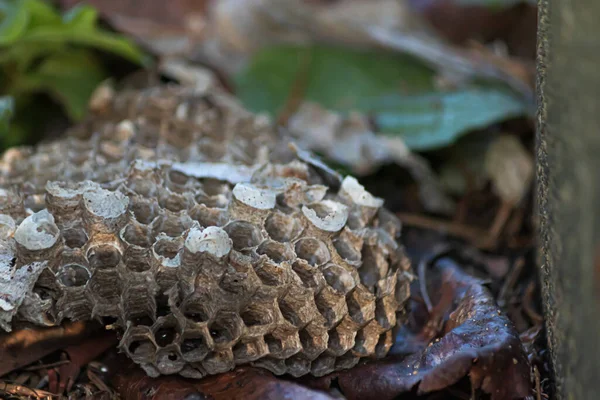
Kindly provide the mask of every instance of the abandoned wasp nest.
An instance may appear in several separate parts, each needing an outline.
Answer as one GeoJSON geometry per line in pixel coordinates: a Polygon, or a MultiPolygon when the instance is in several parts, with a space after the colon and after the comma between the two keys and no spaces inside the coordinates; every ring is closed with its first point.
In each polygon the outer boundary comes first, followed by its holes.
{"type": "Polygon", "coordinates": [[[10,149],[0,160],[0,325],[6,330],[23,323],[54,325],[64,320],[96,319],[123,331],[119,347],[150,375],[175,374],[196,378],[229,370],[236,365],[250,363],[278,374],[319,376],[355,365],[363,357],[385,356],[392,343],[392,327],[404,320],[411,276],[409,263],[397,241],[400,229],[399,221],[382,207],[382,200],[372,196],[352,177],[341,178],[307,153],[283,144],[266,118],[248,113],[225,93],[169,86],[110,95],[94,107],[92,116],[63,139],[31,148],[10,149]]]}

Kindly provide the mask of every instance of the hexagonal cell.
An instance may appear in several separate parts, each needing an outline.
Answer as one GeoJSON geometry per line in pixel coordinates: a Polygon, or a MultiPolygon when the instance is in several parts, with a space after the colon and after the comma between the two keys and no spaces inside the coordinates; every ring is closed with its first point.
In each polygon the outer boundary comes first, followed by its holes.
{"type": "Polygon", "coordinates": [[[90,246],[87,250],[86,255],[89,265],[92,270],[101,269],[110,269],[116,267],[121,260],[122,255],[119,249],[113,244],[99,244],[90,246]]]}
{"type": "Polygon", "coordinates": [[[55,223],[54,218],[47,210],[43,210],[29,216],[22,221],[15,231],[14,238],[22,254],[28,254],[35,257],[35,254],[43,254],[48,251],[51,251],[58,242],[60,237],[61,233],[58,227],[55,223]]]}
{"type": "Polygon", "coordinates": [[[245,221],[233,221],[226,225],[224,229],[232,240],[234,249],[241,250],[258,246],[264,239],[261,229],[257,226],[245,221]]]}
{"type": "Polygon", "coordinates": [[[363,243],[362,238],[353,234],[349,230],[345,229],[333,242],[334,247],[340,256],[349,263],[356,266],[360,265],[361,259],[362,259],[361,250],[363,243]]]}
{"type": "Polygon", "coordinates": [[[83,228],[77,227],[71,227],[63,229],[62,233],[65,245],[69,248],[73,249],[77,249],[81,248],[85,245],[88,240],[87,234],[83,228]]]}
{"type": "Polygon", "coordinates": [[[341,293],[345,295],[351,291],[357,285],[352,275],[344,268],[338,265],[330,264],[325,267],[322,272],[327,282],[332,288],[341,293]]]}
{"type": "Polygon", "coordinates": [[[290,261],[295,258],[295,254],[290,245],[288,244],[281,243],[271,240],[265,240],[257,249],[257,254],[263,254],[269,257],[269,259],[276,263],[280,263],[286,261],[290,261]]]}
{"type": "Polygon", "coordinates": [[[181,211],[186,210],[193,205],[193,201],[189,196],[185,194],[175,193],[167,189],[162,189],[162,187],[159,191],[159,195],[158,197],[160,206],[174,213],[177,213],[181,211]]]}
{"type": "Polygon", "coordinates": [[[120,192],[115,192],[98,188],[91,188],[85,191],[81,202],[82,206],[82,216],[85,227],[89,231],[95,231],[103,233],[110,233],[117,232],[126,224],[128,217],[127,210],[129,203],[129,198],[120,192]]]}
{"type": "Polygon", "coordinates": [[[86,266],[79,264],[70,263],[65,265],[60,266],[56,274],[58,281],[64,286],[69,288],[85,286],[91,277],[91,273],[86,266]]]}
{"type": "Polygon", "coordinates": [[[298,333],[293,330],[276,330],[270,334],[265,335],[264,339],[269,349],[270,356],[274,358],[286,359],[302,350],[302,345],[298,333]]]}
{"type": "Polygon", "coordinates": [[[233,354],[231,348],[226,349],[211,351],[204,359],[201,363],[203,367],[208,373],[212,374],[216,374],[226,372],[234,368],[235,364],[233,354]]]}
{"type": "Polygon", "coordinates": [[[357,332],[355,339],[355,344],[352,351],[357,355],[363,357],[371,356],[375,353],[375,349],[379,339],[379,335],[381,332],[381,328],[376,321],[371,321],[369,324],[357,332]]]}
{"type": "Polygon", "coordinates": [[[348,369],[352,368],[357,365],[361,358],[355,355],[351,353],[353,352],[347,352],[347,353],[337,358],[335,364],[335,369],[338,370],[348,369]]]}
{"type": "Polygon", "coordinates": [[[265,229],[271,238],[279,242],[289,242],[295,239],[301,234],[303,227],[298,217],[291,215],[287,215],[279,211],[275,211],[265,220],[265,229]]]}
{"type": "Polygon", "coordinates": [[[360,325],[363,325],[375,318],[375,296],[362,285],[358,285],[347,298],[347,302],[349,315],[354,321],[360,325]]]}
{"type": "Polygon", "coordinates": [[[315,302],[319,311],[327,321],[326,326],[327,328],[331,328],[341,320],[348,312],[346,301],[344,296],[332,288],[327,286],[320,291],[315,297],[315,302]]]}
{"type": "Polygon", "coordinates": [[[289,281],[289,266],[286,268],[280,264],[276,264],[272,262],[267,259],[263,259],[257,263],[257,264],[254,268],[255,273],[264,285],[272,287],[279,287],[288,283],[289,281]]]}
{"type": "Polygon", "coordinates": [[[311,265],[322,265],[330,260],[331,256],[326,244],[322,241],[318,239],[308,237],[310,238],[302,238],[295,243],[295,251],[298,257],[307,261],[311,265]]]}
{"type": "Polygon", "coordinates": [[[292,264],[292,269],[301,280],[305,287],[313,289],[318,292],[326,283],[324,278],[320,270],[317,266],[310,265],[306,260],[297,260],[292,264]]]}
{"type": "Polygon", "coordinates": [[[152,270],[152,262],[149,249],[136,248],[134,247],[130,247],[125,251],[124,258],[124,263],[127,270],[136,273],[140,273],[152,270]]]}
{"type": "Polygon", "coordinates": [[[183,334],[182,340],[180,346],[181,353],[185,361],[190,362],[200,362],[208,353],[210,351],[205,334],[204,330],[186,330],[183,334]]]}
{"type": "Polygon", "coordinates": [[[275,321],[275,318],[273,309],[273,305],[268,303],[252,303],[247,306],[245,310],[241,313],[241,317],[245,325],[249,328],[270,325],[275,321]]]}
{"type": "Polygon", "coordinates": [[[164,375],[168,375],[177,373],[182,370],[186,363],[179,351],[177,345],[171,345],[170,347],[164,348],[159,349],[156,354],[156,366],[160,373],[164,375]]]}
{"type": "Polygon", "coordinates": [[[262,337],[259,337],[249,341],[241,341],[236,344],[233,348],[233,353],[235,358],[236,364],[241,364],[249,362],[254,361],[263,357],[269,353],[269,350],[267,345],[262,337]]]}
{"type": "Polygon", "coordinates": [[[177,343],[181,335],[183,330],[178,321],[174,316],[170,315],[164,317],[159,317],[156,321],[152,327],[152,331],[154,335],[155,343],[160,347],[166,347],[174,343],[177,343]]]}
{"type": "Polygon", "coordinates": [[[389,266],[387,262],[386,258],[380,249],[370,245],[368,246],[364,246],[362,252],[362,257],[363,261],[362,265],[358,270],[362,283],[371,290],[373,291],[379,280],[387,274],[389,266]]]}
{"type": "Polygon", "coordinates": [[[126,346],[126,350],[129,356],[134,362],[139,363],[148,362],[154,359],[157,348],[151,340],[145,336],[141,336],[139,339],[134,338],[128,341],[128,345],[126,346]]]}
{"type": "Polygon", "coordinates": [[[389,351],[393,345],[394,342],[393,337],[393,332],[390,330],[380,335],[375,351],[376,357],[380,358],[384,357],[389,351]]]}
{"type": "Polygon", "coordinates": [[[220,227],[226,224],[228,220],[227,210],[222,208],[212,208],[204,204],[198,204],[193,206],[189,212],[190,217],[194,220],[199,222],[201,226],[218,226],[220,227]]]}
{"type": "Polygon", "coordinates": [[[149,284],[143,280],[139,280],[142,282],[135,284],[132,282],[125,286],[121,298],[121,306],[123,310],[123,316],[126,320],[130,320],[137,325],[152,325],[154,321],[154,318],[156,311],[155,295],[156,287],[155,283],[149,284]]]}
{"type": "Polygon", "coordinates": [[[161,232],[170,237],[177,237],[182,235],[185,231],[193,226],[193,220],[185,213],[175,213],[165,210],[152,222],[152,233],[156,238],[161,232]]]}
{"type": "Polygon", "coordinates": [[[25,212],[23,204],[23,200],[20,194],[15,191],[11,189],[5,188],[0,188],[0,213],[12,216],[12,217],[16,218],[20,216],[25,215],[25,212]]]}
{"type": "Polygon", "coordinates": [[[285,364],[287,369],[287,373],[295,377],[299,377],[305,375],[309,373],[311,369],[311,361],[302,354],[297,354],[285,360],[285,364]]]}
{"type": "Polygon", "coordinates": [[[268,357],[263,357],[253,362],[252,365],[258,367],[266,369],[270,371],[276,375],[282,375],[287,372],[287,368],[285,362],[285,360],[268,357]]]}
{"type": "Polygon", "coordinates": [[[348,207],[340,203],[330,200],[324,200],[319,202],[310,204],[302,207],[302,212],[309,222],[318,229],[327,232],[338,232],[344,227],[348,218],[348,207]]]}
{"type": "Polygon", "coordinates": [[[243,324],[240,318],[236,314],[229,312],[219,312],[216,316],[215,320],[209,324],[209,332],[216,346],[223,348],[227,346],[231,346],[232,342],[236,341],[240,336],[243,328],[243,324]]]}
{"type": "Polygon", "coordinates": [[[314,302],[312,290],[308,289],[302,290],[302,288],[291,286],[284,298],[278,299],[278,305],[281,312],[286,321],[298,328],[302,328],[315,318],[318,312],[314,302]]]}
{"type": "Polygon", "coordinates": [[[400,234],[402,228],[402,224],[396,215],[384,208],[379,208],[377,216],[377,225],[389,233],[392,238],[397,238],[400,234]]]}
{"type": "Polygon", "coordinates": [[[147,225],[143,225],[135,221],[133,221],[125,226],[121,231],[120,234],[121,239],[128,245],[133,246],[137,246],[141,248],[150,248],[152,244],[153,240],[150,236],[151,234],[150,229],[147,225]]]}
{"type": "Polygon", "coordinates": [[[157,202],[155,200],[142,197],[143,196],[136,196],[138,195],[130,197],[130,202],[129,209],[133,214],[135,220],[142,224],[150,224],[159,214],[160,209],[157,202]]]}
{"type": "Polygon", "coordinates": [[[197,379],[195,380],[201,379],[207,375],[206,371],[203,368],[200,364],[197,364],[193,366],[188,364],[188,365],[184,366],[184,367],[179,373],[182,377],[190,379],[197,379]]]}
{"type": "Polygon", "coordinates": [[[192,296],[184,301],[182,305],[181,310],[184,316],[188,321],[197,324],[202,324],[207,322],[212,316],[212,310],[209,309],[206,304],[207,303],[204,299],[197,297],[192,296]]]}
{"type": "Polygon", "coordinates": [[[323,354],[311,363],[311,372],[314,376],[318,377],[326,375],[334,370],[336,358],[327,354],[323,354]]]}
{"type": "Polygon", "coordinates": [[[396,313],[398,306],[397,302],[393,295],[389,295],[377,301],[375,313],[377,322],[385,329],[390,329],[394,327],[396,323],[396,313]]]}
{"type": "Polygon", "coordinates": [[[346,326],[342,323],[335,328],[330,330],[329,333],[328,350],[327,348],[328,354],[337,356],[341,356],[351,349],[352,349],[355,344],[356,331],[352,327],[346,326]]]}
{"type": "Polygon", "coordinates": [[[180,251],[183,246],[183,238],[173,238],[165,236],[159,236],[152,246],[152,251],[154,256],[160,264],[166,267],[178,267],[180,262],[180,251]]]}

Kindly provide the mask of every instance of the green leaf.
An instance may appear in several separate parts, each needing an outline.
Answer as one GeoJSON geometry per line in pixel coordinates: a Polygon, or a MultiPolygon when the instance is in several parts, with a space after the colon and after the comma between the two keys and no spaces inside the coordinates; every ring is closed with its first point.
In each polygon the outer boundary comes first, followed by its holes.
{"type": "Polygon", "coordinates": [[[18,40],[25,31],[29,20],[29,16],[27,8],[24,2],[18,1],[0,0],[0,46],[4,46],[9,45],[18,40]]]}
{"type": "Polygon", "coordinates": [[[248,108],[257,112],[267,112],[274,116],[280,113],[291,93],[296,93],[299,85],[304,88],[301,98],[305,101],[317,102],[327,108],[342,112],[355,110],[370,114],[383,134],[399,136],[409,148],[416,150],[428,150],[446,146],[468,132],[510,118],[526,114],[528,110],[521,98],[507,89],[481,84],[474,84],[452,91],[437,91],[434,84],[435,73],[427,67],[410,57],[376,52],[361,52],[347,49],[324,47],[307,48],[297,47],[275,47],[260,52],[251,61],[248,67],[235,78],[237,94],[248,108]]]}
{"type": "Polygon", "coordinates": [[[42,25],[46,25],[59,24],[62,22],[59,14],[54,8],[44,1],[40,0],[21,0],[28,12],[30,17],[28,28],[29,29],[42,25]]]}
{"type": "Polygon", "coordinates": [[[8,132],[10,124],[10,121],[13,115],[14,109],[14,101],[12,97],[8,96],[2,96],[0,99],[0,138],[4,139],[4,138],[8,136],[8,132]]]}
{"type": "Polygon", "coordinates": [[[99,63],[90,52],[83,50],[58,53],[49,57],[33,72],[24,78],[21,87],[22,91],[46,91],[59,100],[64,106],[69,116],[76,121],[85,115],[91,94],[98,85],[106,76],[99,63]]]}
{"type": "Polygon", "coordinates": [[[65,24],[78,30],[94,30],[97,22],[98,17],[98,13],[95,9],[91,7],[86,5],[81,4],[72,8],[63,15],[63,20],[65,24]]]}

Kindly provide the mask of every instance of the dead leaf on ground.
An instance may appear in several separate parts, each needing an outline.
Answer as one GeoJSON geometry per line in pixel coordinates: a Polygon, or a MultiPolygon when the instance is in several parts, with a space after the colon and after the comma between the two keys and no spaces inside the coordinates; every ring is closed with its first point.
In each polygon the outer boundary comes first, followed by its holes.
{"type": "Polygon", "coordinates": [[[517,332],[509,319],[501,313],[489,290],[483,286],[481,281],[463,272],[451,257],[442,256],[426,267],[424,293],[414,292],[423,299],[412,303],[412,326],[399,332],[389,357],[381,361],[364,365],[351,370],[330,375],[317,382],[317,387],[327,387],[335,378],[342,393],[349,399],[366,399],[387,400],[417,388],[417,393],[422,394],[437,391],[449,387],[468,375],[473,388],[491,395],[492,400],[523,398],[531,394],[530,366],[517,332]]]}
{"type": "Polygon", "coordinates": [[[16,369],[29,364],[57,350],[83,341],[93,332],[99,328],[96,325],[82,322],[68,322],[59,327],[32,329],[24,329],[5,334],[0,335],[0,373],[0,377],[16,369]]]}
{"type": "Polygon", "coordinates": [[[164,376],[157,378],[150,378],[140,369],[131,364],[131,368],[114,376],[113,383],[124,400],[146,400],[161,399],[180,400],[189,399],[234,400],[272,400],[283,399],[306,400],[334,400],[332,396],[320,391],[302,386],[295,382],[279,379],[267,371],[250,367],[239,367],[233,371],[213,376],[209,376],[201,380],[191,380],[176,376],[164,376]]]}

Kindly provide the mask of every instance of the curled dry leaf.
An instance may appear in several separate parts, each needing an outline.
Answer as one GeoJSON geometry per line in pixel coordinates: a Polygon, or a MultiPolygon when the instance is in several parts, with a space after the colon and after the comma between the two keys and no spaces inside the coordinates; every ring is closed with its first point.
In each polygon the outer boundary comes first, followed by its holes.
{"type": "Polygon", "coordinates": [[[137,368],[128,368],[126,372],[115,375],[113,382],[123,400],[143,400],[163,399],[167,398],[172,400],[195,399],[230,400],[240,399],[249,400],[261,399],[267,400],[284,399],[307,400],[333,400],[331,396],[323,392],[305,387],[293,382],[279,379],[275,377],[269,372],[249,367],[241,367],[230,372],[208,377],[201,380],[190,380],[175,376],[163,376],[154,379],[149,377],[141,370],[137,368]]]}
{"type": "Polygon", "coordinates": [[[0,373],[0,377],[16,369],[29,364],[57,350],[82,341],[98,328],[97,325],[81,322],[76,322],[72,323],[66,323],[60,327],[18,330],[8,334],[0,335],[0,373]]]}
{"type": "Polygon", "coordinates": [[[319,384],[327,386],[335,377],[343,394],[349,399],[391,399],[416,387],[419,394],[428,393],[446,388],[468,375],[474,389],[479,389],[491,395],[492,400],[506,400],[525,397],[531,394],[530,367],[518,335],[510,320],[500,312],[489,290],[483,286],[481,281],[463,272],[450,257],[440,256],[426,271],[426,293],[422,293],[424,301],[412,303],[413,326],[398,332],[396,344],[387,359],[323,378],[319,384]],[[426,303],[431,306],[428,313],[426,303]]]}

